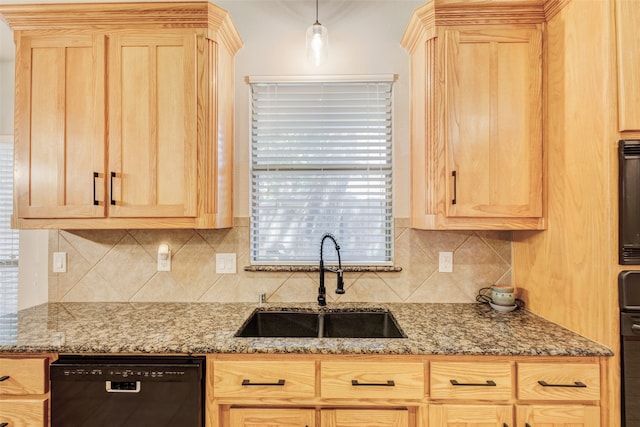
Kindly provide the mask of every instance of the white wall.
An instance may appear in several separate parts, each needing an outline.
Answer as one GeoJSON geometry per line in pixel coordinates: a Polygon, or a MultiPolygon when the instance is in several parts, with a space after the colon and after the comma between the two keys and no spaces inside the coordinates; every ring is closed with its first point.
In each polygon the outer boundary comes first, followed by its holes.
{"type": "Polygon", "coordinates": [[[244,42],[236,57],[236,110],[235,217],[246,217],[249,213],[249,114],[248,89],[244,81],[245,76],[264,75],[395,74],[399,76],[395,89],[394,159],[395,163],[394,204],[396,217],[409,217],[409,131],[410,79],[409,56],[399,43],[412,11],[424,2],[413,0],[319,0],[319,21],[329,30],[329,60],[324,66],[316,67],[307,62],[305,48],[305,31],[315,20],[315,2],[310,0],[221,0],[216,3],[229,11],[244,42]]]}
{"type": "MultiPolygon", "coordinates": [[[[235,217],[247,217],[249,213],[249,112],[248,89],[244,81],[245,76],[262,75],[397,74],[399,78],[395,86],[394,158],[395,166],[394,186],[395,216],[401,218],[409,216],[409,101],[409,57],[399,44],[403,32],[412,10],[422,4],[423,0],[321,0],[319,4],[319,21],[329,29],[329,62],[317,68],[307,63],[305,49],[305,31],[315,20],[315,2],[311,0],[221,0],[216,3],[230,12],[244,42],[236,58],[236,104],[235,213],[235,217]]],[[[46,232],[22,232],[21,237],[19,306],[23,308],[46,301],[48,261],[46,232]]],[[[0,25],[0,134],[11,134],[13,130],[13,79],[14,58],[12,34],[3,21],[0,25]]],[[[59,0],[15,0],[15,3],[37,3],[60,2],[59,0]]],[[[0,0],[4,4],[13,1],[0,0]]]]}
{"type": "Polygon", "coordinates": [[[45,230],[23,230],[20,232],[19,265],[19,276],[18,309],[22,309],[34,306],[48,301],[48,240],[49,232],[45,230]]]}

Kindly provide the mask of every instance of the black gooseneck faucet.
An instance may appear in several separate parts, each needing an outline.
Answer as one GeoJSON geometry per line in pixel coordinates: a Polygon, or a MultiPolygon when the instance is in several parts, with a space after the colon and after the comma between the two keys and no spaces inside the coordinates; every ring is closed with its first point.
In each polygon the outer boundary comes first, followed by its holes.
{"type": "Polygon", "coordinates": [[[337,277],[337,283],[336,294],[345,294],[343,276],[343,271],[341,265],[340,248],[334,236],[327,232],[322,238],[320,248],[320,263],[319,267],[320,277],[320,285],[318,291],[318,303],[321,307],[326,305],[326,290],[324,282],[324,272],[327,271],[336,273],[337,277]],[[338,269],[325,268],[323,258],[323,244],[326,239],[333,241],[338,257],[338,269]]]}

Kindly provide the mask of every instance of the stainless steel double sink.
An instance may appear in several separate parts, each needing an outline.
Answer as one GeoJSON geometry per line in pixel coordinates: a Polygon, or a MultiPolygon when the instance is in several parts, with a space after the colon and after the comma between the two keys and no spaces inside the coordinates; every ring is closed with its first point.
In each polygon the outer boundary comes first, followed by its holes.
{"type": "Polygon", "coordinates": [[[251,315],[236,334],[237,337],[324,338],[407,338],[398,325],[391,312],[384,310],[334,310],[324,311],[288,310],[275,310],[257,309],[251,315]]]}

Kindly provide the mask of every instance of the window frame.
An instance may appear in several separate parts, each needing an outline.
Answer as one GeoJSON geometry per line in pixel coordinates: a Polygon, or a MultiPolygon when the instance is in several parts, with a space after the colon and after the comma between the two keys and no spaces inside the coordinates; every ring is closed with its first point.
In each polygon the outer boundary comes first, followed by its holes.
{"type": "MultiPolygon", "coordinates": [[[[257,250],[254,245],[258,244],[254,239],[254,204],[252,199],[254,195],[254,143],[253,122],[254,118],[252,84],[305,84],[316,85],[340,83],[359,84],[389,84],[389,120],[388,154],[384,158],[388,160],[387,172],[388,178],[383,179],[388,183],[387,188],[384,192],[388,207],[389,214],[385,215],[384,226],[384,259],[366,259],[349,260],[344,257],[344,246],[340,239],[340,230],[329,230],[330,233],[335,234],[341,247],[343,256],[343,265],[360,266],[394,266],[395,221],[393,189],[395,171],[394,170],[394,85],[398,75],[390,74],[383,75],[355,75],[321,76],[256,76],[246,77],[245,81],[249,87],[249,129],[251,129],[249,137],[249,165],[250,181],[249,185],[250,225],[250,263],[255,266],[292,265],[314,265],[319,256],[313,259],[299,260],[286,259],[282,260],[266,260],[257,258],[257,250]]],[[[319,251],[320,240],[324,232],[318,232],[317,241],[319,251]]],[[[325,257],[328,252],[325,247],[325,257]]],[[[327,172],[332,172],[328,167],[327,172]]],[[[352,167],[351,171],[357,169],[352,167]]]]}

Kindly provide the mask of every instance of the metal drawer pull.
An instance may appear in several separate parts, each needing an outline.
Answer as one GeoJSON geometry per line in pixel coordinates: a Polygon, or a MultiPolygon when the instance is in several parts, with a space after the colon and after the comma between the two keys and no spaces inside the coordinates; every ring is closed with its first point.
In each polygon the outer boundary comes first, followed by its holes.
{"type": "Polygon", "coordinates": [[[96,178],[100,177],[98,172],[93,172],[93,205],[99,205],[99,201],[97,200],[96,199],[96,178]]]}
{"type": "Polygon", "coordinates": [[[587,385],[583,383],[578,381],[574,382],[574,384],[550,384],[545,381],[541,380],[537,381],[541,386],[546,387],[560,387],[581,388],[585,388],[588,386],[587,385]]]}
{"type": "Polygon", "coordinates": [[[2,382],[7,380],[11,377],[9,376],[3,376],[1,377],[0,378],[0,382],[2,382]]]}
{"type": "Polygon", "coordinates": [[[244,379],[242,382],[242,386],[284,386],[285,384],[285,380],[280,378],[277,382],[273,383],[252,383],[250,379],[244,379]]]}
{"type": "Polygon", "coordinates": [[[116,176],[116,172],[111,171],[110,176],[110,204],[112,205],[116,205],[116,202],[113,197],[113,180],[116,176]]]}
{"type": "Polygon", "coordinates": [[[454,386],[480,386],[491,387],[496,386],[496,383],[492,380],[487,380],[486,383],[460,383],[456,380],[453,379],[449,382],[454,386]]]}
{"type": "Polygon", "coordinates": [[[635,332],[640,332],[640,324],[638,324],[635,323],[631,326],[631,330],[635,332]]]}
{"type": "Polygon", "coordinates": [[[453,205],[455,205],[457,202],[457,171],[452,171],[453,183],[453,197],[451,203],[453,205]]]}
{"type": "Polygon", "coordinates": [[[375,386],[394,387],[396,383],[392,380],[388,380],[384,383],[361,383],[357,380],[352,380],[352,386],[375,386]]]}

